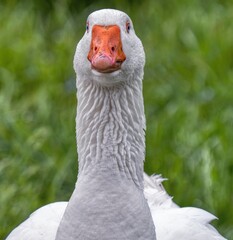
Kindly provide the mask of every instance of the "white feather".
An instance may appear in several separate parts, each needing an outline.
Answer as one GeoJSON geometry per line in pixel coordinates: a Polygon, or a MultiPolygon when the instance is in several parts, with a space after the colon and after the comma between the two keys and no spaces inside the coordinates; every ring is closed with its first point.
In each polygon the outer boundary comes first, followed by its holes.
{"type": "Polygon", "coordinates": [[[204,210],[198,208],[190,207],[185,207],[181,208],[173,202],[171,197],[167,193],[164,188],[162,184],[164,180],[160,175],[153,175],[150,177],[144,174],[144,193],[149,205],[155,226],[157,240],[196,240],[224,240],[225,238],[220,235],[214,227],[210,225],[210,222],[217,219],[214,215],[204,210]]]}
{"type": "MultiPolygon", "coordinates": [[[[155,226],[156,232],[157,240],[224,240],[225,238],[220,235],[209,223],[213,220],[217,219],[214,215],[202,209],[191,207],[187,207],[181,208],[173,202],[171,197],[166,192],[162,184],[163,178],[159,175],[153,175],[150,177],[144,173],[144,185],[145,183],[144,193],[149,205],[155,226]]],[[[8,240],[55,240],[56,232],[68,202],[57,202],[55,203],[49,204],[40,208],[30,215],[30,217],[11,232],[7,239],[8,240]]]]}
{"type": "Polygon", "coordinates": [[[15,228],[7,238],[7,240],[54,240],[56,236],[57,229],[59,225],[64,212],[67,205],[67,202],[55,202],[57,203],[52,203],[44,206],[38,209],[30,215],[30,217],[22,223],[16,228],[15,228]]]}

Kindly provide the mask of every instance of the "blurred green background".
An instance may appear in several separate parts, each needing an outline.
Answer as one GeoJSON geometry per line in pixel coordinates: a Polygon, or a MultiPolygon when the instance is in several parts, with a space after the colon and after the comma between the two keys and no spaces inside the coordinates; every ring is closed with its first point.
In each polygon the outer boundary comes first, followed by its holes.
{"type": "Polygon", "coordinates": [[[122,0],[106,1],[83,0],[57,1],[3,0],[0,4],[0,239],[4,239],[9,232],[33,211],[43,205],[51,202],[69,199],[75,184],[77,173],[77,160],[75,136],[76,93],[75,84],[75,76],[72,65],[75,47],[85,30],[85,21],[90,12],[102,8],[115,8],[125,11],[131,16],[137,33],[144,45],[147,58],[145,70],[144,87],[145,108],[147,119],[147,145],[145,169],[148,174],[159,173],[170,180],[164,183],[168,192],[180,206],[194,206],[204,208],[220,218],[213,223],[223,235],[229,239],[233,239],[233,99],[233,1],[201,0],[138,0],[126,1],[122,0]]]}

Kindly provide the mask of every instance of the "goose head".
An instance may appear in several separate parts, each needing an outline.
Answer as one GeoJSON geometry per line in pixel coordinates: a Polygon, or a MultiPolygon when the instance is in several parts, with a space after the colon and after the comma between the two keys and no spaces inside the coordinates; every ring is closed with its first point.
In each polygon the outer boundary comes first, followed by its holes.
{"type": "Polygon", "coordinates": [[[77,45],[76,52],[74,58],[74,68],[77,75],[77,84],[80,81],[92,81],[102,86],[113,86],[127,82],[135,78],[135,75],[140,77],[142,79],[145,57],[143,47],[140,40],[135,33],[132,22],[128,15],[118,10],[108,9],[95,11],[87,18],[85,34],[77,45]]]}

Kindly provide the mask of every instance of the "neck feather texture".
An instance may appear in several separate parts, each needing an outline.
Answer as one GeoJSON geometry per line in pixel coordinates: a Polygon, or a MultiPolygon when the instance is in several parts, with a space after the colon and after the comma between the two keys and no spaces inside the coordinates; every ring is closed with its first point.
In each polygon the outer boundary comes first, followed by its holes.
{"type": "Polygon", "coordinates": [[[78,108],[76,122],[77,140],[79,159],[79,174],[75,189],[72,195],[62,219],[57,232],[56,240],[62,240],[67,239],[72,240],[77,239],[94,240],[98,239],[105,240],[136,240],[156,240],[154,225],[148,205],[143,193],[143,166],[145,142],[144,137],[145,120],[144,115],[141,79],[139,77],[134,79],[116,87],[108,88],[99,86],[91,81],[82,79],[82,81],[77,80],[78,94],[78,108]]]}
{"type": "Polygon", "coordinates": [[[109,88],[102,87],[88,80],[80,82],[78,82],[78,105],[76,121],[76,127],[79,162],[79,179],[82,175],[95,174],[103,169],[108,169],[116,174],[125,175],[128,179],[132,179],[137,186],[142,187],[143,175],[143,166],[145,146],[145,138],[144,134],[145,124],[144,109],[142,93],[142,86],[141,79],[138,78],[118,86],[109,88]]]}

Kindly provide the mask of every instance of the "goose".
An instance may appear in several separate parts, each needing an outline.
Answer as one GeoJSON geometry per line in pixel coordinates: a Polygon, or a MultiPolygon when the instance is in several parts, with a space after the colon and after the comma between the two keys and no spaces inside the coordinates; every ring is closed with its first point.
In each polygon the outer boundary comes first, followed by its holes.
{"type": "Polygon", "coordinates": [[[77,77],[76,83],[78,103],[76,121],[76,135],[79,164],[78,179],[69,202],[60,202],[52,203],[40,208],[30,215],[31,216],[12,231],[6,240],[118,240],[214,240],[221,240],[226,239],[209,223],[217,217],[201,209],[192,207],[179,207],[166,192],[162,184],[163,178],[159,175],[148,176],[143,171],[145,147],[145,120],[142,90],[142,83],[145,60],[143,45],[135,33],[132,22],[128,15],[121,11],[110,9],[103,9],[91,13],[87,20],[85,33],[77,46],[74,58],[74,67],[77,77]]]}

